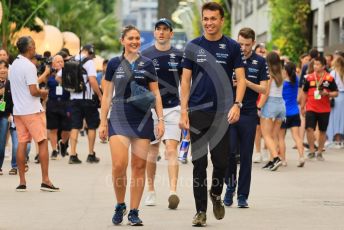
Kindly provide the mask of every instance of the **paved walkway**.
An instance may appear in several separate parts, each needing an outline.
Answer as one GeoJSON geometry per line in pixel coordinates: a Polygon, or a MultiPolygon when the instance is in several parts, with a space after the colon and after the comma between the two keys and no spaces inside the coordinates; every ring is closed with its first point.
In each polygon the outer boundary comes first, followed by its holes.
{"type": "MultiPolygon", "coordinates": [[[[326,162],[307,161],[304,168],[296,168],[296,151],[291,149],[292,143],[289,134],[287,138],[288,166],[280,168],[277,172],[262,171],[261,164],[254,164],[251,194],[249,201],[250,209],[240,209],[235,206],[226,209],[226,216],[220,222],[213,217],[211,204],[209,203],[207,227],[211,229],[333,229],[344,229],[344,150],[327,150],[324,156],[326,162]]],[[[114,229],[111,220],[115,201],[111,178],[111,164],[108,144],[96,143],[97,155],[102,159],[98,165],[85,164],[87,145],[86,137],[81,137],[78,148],[83,164],[79,165],[69,165],[67,157],[56,161],[50,161],[50,171],[53,182],[63,190],[58,193],[50,193],[40,192],[40,167],[32,162],[27,177],[28,193],[18,193],[13,190],[18,184],[18,177],[6,174],[10,168],[10,163],[8,159],[4,162],[3,168],[5,175],[0,176],[0,229],[99,229],[114,229]]],[[[192,164],[180,165],[180,178],[179,193],[181,200],[178,210],[167,210],[168,183],[166,162],[162,160],[158,164],[157,179],[158,206],[148,207],[141,205],[140,215],[145,225],[140,229],[192,229],[191,224],[192,218],[195,212],[192,190],[192,164]]],[[[121,228],[130,228],[124,224],[121,228]]],[[[31,151],[31,157],[35,156],[31,151]]]]}

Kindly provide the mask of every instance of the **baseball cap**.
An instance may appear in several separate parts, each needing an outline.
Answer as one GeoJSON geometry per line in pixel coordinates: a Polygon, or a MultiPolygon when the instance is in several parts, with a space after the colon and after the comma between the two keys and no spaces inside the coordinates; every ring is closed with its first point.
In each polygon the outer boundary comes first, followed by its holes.
{"type": "Polygon", "coordinates": [[[157,28],[160,24],[164,24],[165,25],[172,30],[173,30],[173,25],[171,21],[166,18],[162,18],[158,20],[155,24],[155,28],[157,28]]]}
{"type": "Polygon", "coordinates": [[[91,55],[93,57],[95,57],[95,53],[94,46],[92,44],[88,44],[84,46],[83,46],[81,50],[84,51],[84,50],[88,52],[90,56],[91,55]]]}

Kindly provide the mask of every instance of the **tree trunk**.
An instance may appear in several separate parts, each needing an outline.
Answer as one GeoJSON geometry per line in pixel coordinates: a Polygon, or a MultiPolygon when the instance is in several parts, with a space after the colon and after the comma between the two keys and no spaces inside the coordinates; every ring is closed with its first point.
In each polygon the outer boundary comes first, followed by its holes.
{"type": "Polygon", "coordinates": [[[179,0],[158,0],[158,19],[161,18],[167,18],[171,20],[171,16],[174,11],[176,10],[179,3],[179,0]]]}

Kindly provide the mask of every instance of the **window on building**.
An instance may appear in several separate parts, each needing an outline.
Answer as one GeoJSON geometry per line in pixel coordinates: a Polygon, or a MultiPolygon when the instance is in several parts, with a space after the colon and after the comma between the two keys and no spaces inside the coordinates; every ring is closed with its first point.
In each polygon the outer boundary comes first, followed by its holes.
{"type": "Polygon", "coordinates": [[[267,0],[257,0],[257,7],[258,9],[263,6],[267,3],[267,0]]]}
{"type": "Polygon", "coordinates": [[[235,22],[236,24],[240,22],[242,18],[242,4],[238,1],[236,1],[235,8],[235,22]]]}
{"type": "Polygon", "coordinates": [[[329,35],[330,41],[330,46],[335,45],[337,45],[340,41],[340,22],[339,18],[334,18],[336,19],[332,19],[330,25],[330,37],[329,35]]]}
{"type": "Polygon", "coordinates": [[[245,17],[246,17],[252,14],[253,12],[253,0],[244,0],[245,8],[245,17]]]}

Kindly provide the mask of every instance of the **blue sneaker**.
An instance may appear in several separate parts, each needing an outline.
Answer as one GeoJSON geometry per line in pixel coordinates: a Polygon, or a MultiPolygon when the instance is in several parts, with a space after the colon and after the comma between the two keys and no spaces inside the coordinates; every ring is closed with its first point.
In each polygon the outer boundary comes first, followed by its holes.
{"type": "Polygon", "coordinates": [[[238,195],[238,207],[241,208],[248,208],[248,205],[247,200],[245,195],[238,195]]]}
{"type": "Polygon", "coordinates": [[[134,209],[130,210],[130,211],[128,215],[128,225],[135,226],[143,226],[142,220],[139,218],[138,214],[139,210],[135,209],[134,209]]]}
{"type": "Polygon", "coordinates": [[[234,193],[231,191],[230,191],[227,189],[225,194],[223,202],[225,206],[231,206],[233,203],[233,199],[234,193]]]}
{"type": "Polygon", "coordinates": [[[117,204],[115,208],[115,212],[112,219],[113,224],[117,225],[121,223],[122,223],[123,219],[123,216],[126,215],[127,212],[125,203],[121,204],[117,204]]]}

